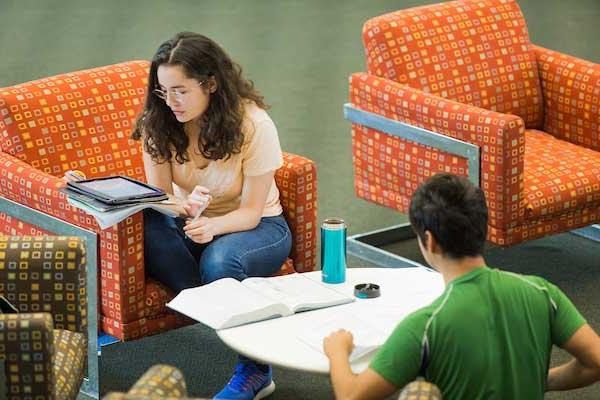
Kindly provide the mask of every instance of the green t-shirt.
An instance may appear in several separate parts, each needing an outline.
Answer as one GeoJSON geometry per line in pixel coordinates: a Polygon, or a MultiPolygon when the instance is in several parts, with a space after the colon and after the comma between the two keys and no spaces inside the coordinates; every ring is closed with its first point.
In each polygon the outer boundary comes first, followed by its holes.
{"type": "Polygon", "coordinates": [[[485,267],[476,269],[450,282],[442,295],[431,304],[411,314],[401,321],[370,364],[370,368],[400,388],[423,373],[426,379],[439,387],[445,399],[543,399],[552,345],[563,345],[586,321],[562,291],[542,278],[515,274],[485,267]]]}

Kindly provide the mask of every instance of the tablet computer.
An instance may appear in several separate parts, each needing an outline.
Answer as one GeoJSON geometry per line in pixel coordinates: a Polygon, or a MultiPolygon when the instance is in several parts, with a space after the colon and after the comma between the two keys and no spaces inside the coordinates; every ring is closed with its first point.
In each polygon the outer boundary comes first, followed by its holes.
{"type": "Polygon", "coordinates": [[[122,176],[112,176],[110,177],[97,178],[78,181],[69,181],[67,184],[68,188],[108,204],[122,204],[152,201],[160,201],[169,198],[164,191],[160,189],[128,177],[122,176]]]}

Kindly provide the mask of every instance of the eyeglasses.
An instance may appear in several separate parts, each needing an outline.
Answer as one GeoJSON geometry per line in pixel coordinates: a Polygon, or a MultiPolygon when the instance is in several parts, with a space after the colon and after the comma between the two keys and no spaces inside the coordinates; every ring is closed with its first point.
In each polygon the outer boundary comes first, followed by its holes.
{"type": "MultiPolygon", "coordinates": [[[[151,92],[161,99],[167,102],[167,97],[170,91],[171,97],[174,101],[178,103],[182,102],[187,92],[185,89],[181,88],[174,89],[167,91],[157,88],[156,88],[151,92]]],[[[208,78],[196,84],[201,88],[208,80],[208,78]]]]}

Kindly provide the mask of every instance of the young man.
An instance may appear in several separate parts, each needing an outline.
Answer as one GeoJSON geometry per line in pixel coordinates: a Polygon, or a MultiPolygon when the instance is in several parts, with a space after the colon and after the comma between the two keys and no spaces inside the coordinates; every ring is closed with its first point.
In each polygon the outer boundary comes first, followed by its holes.
{"type": "Polygon", "coordinates": [[[347,361],[353,347],[352,333],[342,330],[333,333],[324,340],[324,349],[330,361],[331,378],[336,397],[340,399],[370,399],[385,398],[417,377],[422,376],[439,387],[445,399],[542,399],[545,391],[570,389],[584,386],[600,380],[600,338],[586,322],[571,302],[557,287],[538,277],[521,275],[488,268],[482,255],[487,232],[487,209],[483,191],[463,178],[447,174],[438,174],[425,183],[413,195],[409,214],[411,223],[426,261],[443,275],[446,286],[444,293],[430,305],[414,312],[402,320],[371,362],[367,370],[357,375],[353,374],[347,361]],[[575,357],[572,361],[548,371],[552,345],[560,346],[575,357]]]}

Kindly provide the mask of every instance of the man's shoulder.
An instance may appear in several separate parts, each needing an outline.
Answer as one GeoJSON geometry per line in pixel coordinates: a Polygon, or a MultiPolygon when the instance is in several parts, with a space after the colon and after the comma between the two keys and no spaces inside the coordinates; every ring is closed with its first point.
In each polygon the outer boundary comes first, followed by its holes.
{"type": "Polygon", "coordinates": [[[514,285],[518,287],[530,288],[530,289],[538,291],[544,291],[550,289],[553,285],[543,277],[532,275],[527,275],[499,269],[492,269],[491,271],[495,279],[495,284],[502,283],[509,285],[514,285]]]}
{"type": "Polygon", "coordinates": [[[429,320],[431,320],[435,315],[441,311],[444,305],[448,293],[444,292],[443,294],[434,300],[429,304],[425,306],[414,311],[408,315],[401,321],[401,325],[403,325],[403,328],[410,328],[418,330],[424,329],[429,320]]]}

